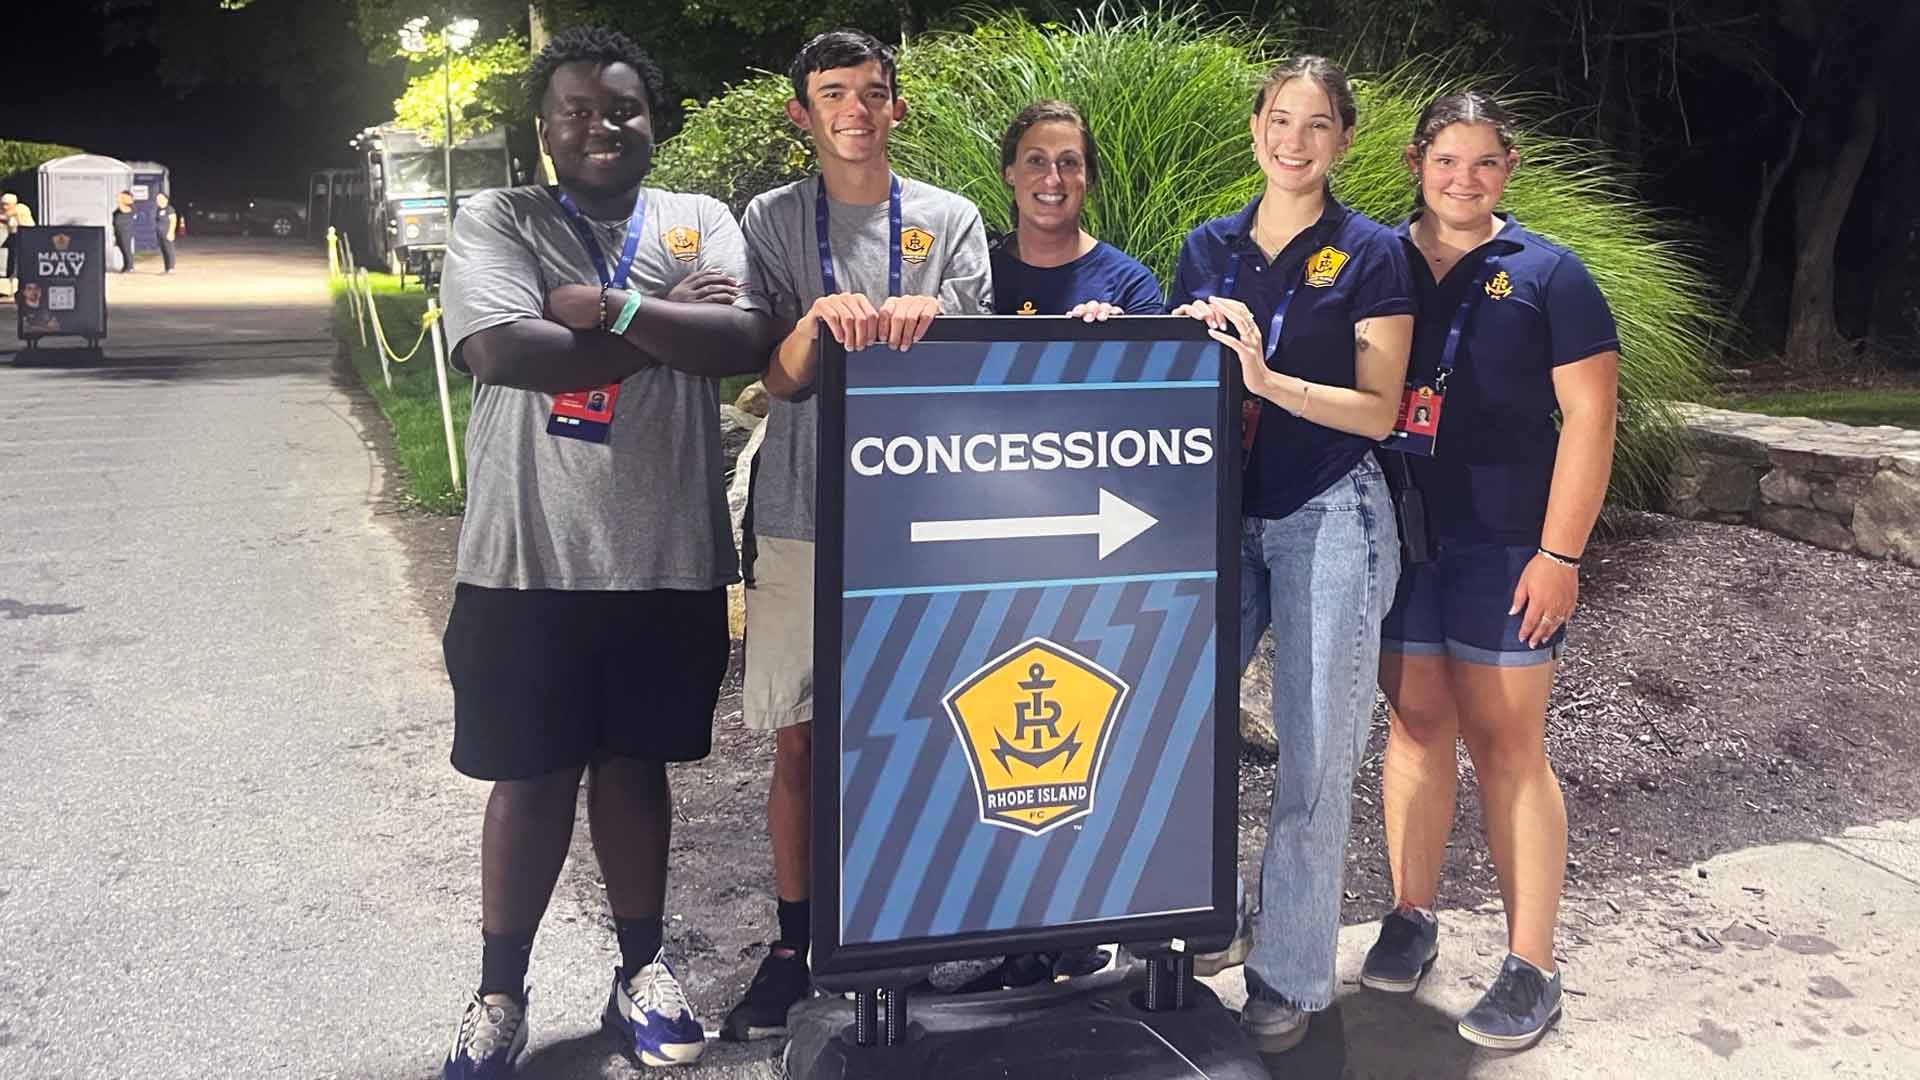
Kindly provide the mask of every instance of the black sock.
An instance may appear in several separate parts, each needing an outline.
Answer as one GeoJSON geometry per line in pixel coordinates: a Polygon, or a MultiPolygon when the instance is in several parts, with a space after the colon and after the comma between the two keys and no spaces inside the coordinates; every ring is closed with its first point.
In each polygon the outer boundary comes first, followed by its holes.
{"type": "Polygon", "coordinates": [[[810,925],[811,911],[810,898],[793,901],[777,897],[779,932],[779,944],[791,947],[804,960],[810,944],[810,925]]]}
{"type": "Polygon", "coordinates": [[[661,950],[663,942],[663,916],[655,915],[629,918],[616,917],[614,921],[619,946],[622,956],[622,978],[630,978],[644,966],[653,962],[661,950]]]}
{"type": "Polygon", "coordinates": [[[525,997],[525,982],[535,931],[530,930],[521,933],[495,934],[483,932],[483,969],[479,991],[482,995],[498,993],[507,994],[524,1001],[525,997]]]}

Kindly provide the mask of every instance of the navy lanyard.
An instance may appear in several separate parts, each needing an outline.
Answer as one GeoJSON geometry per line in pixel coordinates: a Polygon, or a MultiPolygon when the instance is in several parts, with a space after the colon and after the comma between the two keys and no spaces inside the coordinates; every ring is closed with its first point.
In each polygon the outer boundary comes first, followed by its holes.
{"type": "Polygon", "coordinates": [[[1459,347],[1472,313],[1479,307],[1479,302],[1486,294],[1487,285],[1500,270],[1500,257],[1496,254],[1487,257],[1473,284],[1459,305],[1450,324],[1435,378],[1434,389],[1444,394],[1447,381],[1455,367],[1459,347]]]}
{"type": "MultiPolygon", "coordinates": [[[[1272,317],[1265,345],[1265,359],[1269,366],[1280,342],[1287,311],[1304,275],[1304,264],[1301,274],[1293,279],[1279,300],[1272,317]]],[[[1231,298],[1241,265],[1241,254],[1235,251],[1230,257],[1226,272],[1222,279],[1218,295],[1231,298]]]]}
{"type": "Polygon", "coordinates": [[[626,288],[645,221],[645,201],[644,188],[637,192],[635,205],[628,221],[626,236],[619,261],[610,275],[601,248],[584,215],[570,197],[557,187],[548,188],[565,213],[571,226],[587,251],[602,286],[626,288]]]}
{"type": "MultiPolygon", "coordinates": [[[[901,295],[902,266],[902,189],[899,177],[890,175],[889,212],[889,260],[888,297],[901,295]]],[[[833,266],[830,238],[830,219],[828,199],[822,176],[816,194],[816,228],[819,258],[824,294],[831,295],[839,292],[833,266]]]]}

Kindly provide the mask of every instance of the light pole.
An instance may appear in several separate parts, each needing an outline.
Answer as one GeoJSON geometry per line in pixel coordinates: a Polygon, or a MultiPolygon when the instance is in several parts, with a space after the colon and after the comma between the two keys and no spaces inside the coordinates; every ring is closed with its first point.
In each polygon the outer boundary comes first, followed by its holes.
{"type": "MultiPolygon", "coordinates": [[[[441,31],[443,54],[443,88],[445,127],[444,163],[446,198],[445,231],[442,240],[442,252],[450,243],[457,198],[453,164],[453,115],[451,97],[451,58],[454,52],[469,47],[477,34],[478,23],[476,19],[450,16],[441,31]]],[[[430,294],[428,300],[429,331],[434,343],[435,371],[451,480],[456,492],[462,489],[460,461],[455,436],[446,369],[448,340],[441,325],[436,298],[430,294]]],[[[406,21],[400,32],[402,50],[412,54],[426,53],[429,47],[427,32],[430,20],[423,15],[406,21]]]]}
{"type": "MultiPolygon", "coordinates": [[[[445,124],[444,152],[444,176],[446,196],[445,240],[450,241],[453,218],[456,211],[457,193],[453,164],[453,114],[451,96],[451,58],[454,53],[471,45],[478,31],[477,19],[451,16],[441,32],[443,51],[443,97],[445,124]]],[[[430,21],[427,16],[417,16],[403,24],[400,35],[402,49],[411,54],[423,54],[430,50],[430,44],[427,32],[430,21]]]]}

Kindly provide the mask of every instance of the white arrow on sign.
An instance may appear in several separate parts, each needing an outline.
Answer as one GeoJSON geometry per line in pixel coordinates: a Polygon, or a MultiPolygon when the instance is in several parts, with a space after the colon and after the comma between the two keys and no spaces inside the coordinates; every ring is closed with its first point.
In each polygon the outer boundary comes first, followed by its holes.
{"type": "Polygon", "coordinates": [[[1099,493],[1099,511],[1093,514],[926,521],[911,523],[910,539],[914,543],[990,539],[1014,539],[1057,536],[1098,535],[1098,558],[1103,559],[1156,524],[1158,519],[1102,488],[1099,493]]]}

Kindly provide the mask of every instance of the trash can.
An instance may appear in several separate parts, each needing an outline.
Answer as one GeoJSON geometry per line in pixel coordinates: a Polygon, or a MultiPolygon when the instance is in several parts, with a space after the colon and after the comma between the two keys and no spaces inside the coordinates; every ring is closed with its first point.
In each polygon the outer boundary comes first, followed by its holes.
{"type": "Polygon", "coordinates": [[[105,294],[106,230],[100,226],[29,226],[16,234],[18,288],[16,299],[19,337],[31,351],[43,337],[69,336],[85,338],[89,348],[98,348],[107,331],[105,294]]]}

